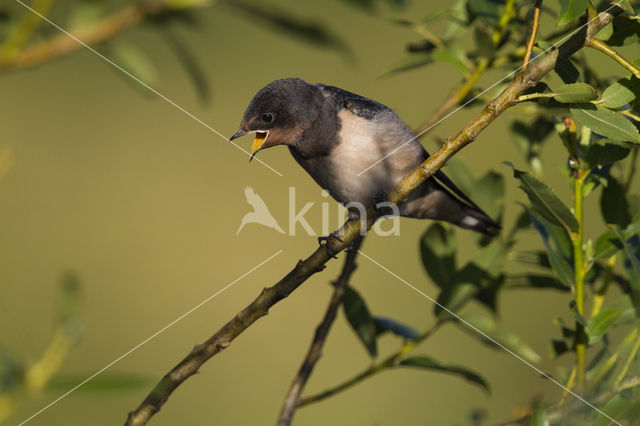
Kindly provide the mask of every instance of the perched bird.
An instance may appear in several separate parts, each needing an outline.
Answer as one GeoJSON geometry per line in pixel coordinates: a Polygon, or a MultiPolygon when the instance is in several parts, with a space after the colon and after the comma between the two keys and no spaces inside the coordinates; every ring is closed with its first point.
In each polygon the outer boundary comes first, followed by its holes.
{"type": "MultiPolygon", "coordinates": [[[[389,107],[367,98],[336,87],[319,84],[311,84],[299,78],[288,78],[275,81],[262,88],[252,99],[243,116],[239,130],[229,140],[251,133],[256,133],[251,151],[252,157],[260,150],[278,145],[286,145],[295,159],[322,188],[326,190],[340,203],[359,202],[366,208],[373,206],[390,193],[403,177],[428,158],[428,154],[401,118],[389,107]]],[[[487,234],[494,234],[500,227],[460,190],[452,182],[443,172],[439,171],[413,191],[399,209],[401,216],[448,221],[461,227],[487,234]]]]}
{"type": "Polygon", "coordinates": [[[235,234],[238,235],[244,226],[249,223],[257,223],[274,229],[283,234],[284,232],[270,212],[263,199],[254,191],[252,187],[245,187],[245,195],[247,203],[253,207],[254,211],[248,213],[242,218],[240,226],[235,234]]]}

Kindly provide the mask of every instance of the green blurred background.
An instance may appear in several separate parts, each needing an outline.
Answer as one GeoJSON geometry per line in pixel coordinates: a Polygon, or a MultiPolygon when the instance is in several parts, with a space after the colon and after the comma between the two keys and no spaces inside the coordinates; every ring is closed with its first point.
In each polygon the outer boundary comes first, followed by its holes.
{"type": "MultiPolygon", "coordinates": [[[[66,360],[59,375],[83,380],[277,251],[283,253],[109,369],[113,372],[151,378],[150,384],[125,391],[78,390],[29,422],[34,425],[120,424],[156,381],[197,343],[203,341],[256,296],[262,287],[273,284],[318,244],[300,228],[294,238],[257,225],[248,225],[236,236],[241,217],[250,210],[243,193],[248,185],[263,197],[283,228],[286,224],[289,186],[297,187],[297,203],[316,202],[306,219],[319,232],[321,191],[283,148],[261,152],[259,157],[285,176],[277,176],[163,100],[139,93],[116,70],[85,49],[76,54],[35,69],[0,76],[0,147],[9,147],[16,156],[13,167],[0,184],[0,340],[20,359],[36,361],[51,337],[58,281],[65,270],[75,270],[82,283],[84,336],[66,360]]],[[[375,14],[367,14],[340,1],[296,2],[280,0],[272,2],[293,14],[323,23],[349,44],[353,57],[300,42],[219,7],[200,11],[206,24],[198,31],[177,28],[200,60],[213,89],[212,103],[203,106],[174,56],[155,31],[141,26],[117,37],[146,51],[157,67],[159,79],[156,89],[225,135],[234,134],[247,103],[258,89],[275,79],[294,76],[341,87],[391,105],[413,128],[422,122],[460,79],[452,65],[440,63],[394,77],[378,78],[388,64],[402,56],[405,43],[416,36],[375,14]]],[[[514,357],[480,344],[476,339],[449,324],[418,350],[438,359],[467,366],[486,376],[492,387],[491,396],[453,376],[407,369],[383,373],[330,400],[299,410],[296,425],[393,425],[468,424],[473,409],[484,409],[493,423],[511,418],[517,405],[529,403],[532,396],[557,395],[559,391],[514,357]]],[[[247,331],[178,390],[151,423],[157,425],[258,425],[274,423],[283,397],[325,309],[341,261],[334,261],[247,331]]],[[[558,331],[550,318],[567,313],[569,294],[526,290],[503,292],[499,301],[503,324],[526,339],[545,360],[540,367],[549,371],[572,360],[548,361],[548,339],[558,331]]],[[[374,314],[394,317],[422,330],[433,322],[431,303],[362,257],[353,281],[374,314]]],[[[417,243],[428,222],[402,220],[400,237],[371,237],[363,251],[412,284],[434,297],[437,291],[422,269],[417,243]]],[[[370,359],[340,314],[307,391],[318,392],[369,366],[370,359]]],[[[508,176],[505,159],[525,167],[506,130],[509,121],[503,116],[458,156],[479,177],[491,168],[508,176]]],[[[559,167],[566,159],[559,140],[552,139],[543,152],[546,182],[564,189],[559,167]]],[[[455,134],[477,109],[464,109],[445,121],[423,141],[433,151],[439,138],[455,134]]],[[[7,424],[19,423],[66,390],[61,386],[21,405],[7,424]]],[[[413,0],[405,10],[381,9],[379,14],[420,18],[437,5],[413,0]]],[[[521,209],[514,202],[523,198],[514,180],[507,178],[506,224],[510,224],[521,209]]],[[[470,256],[474,246],[469,232],[458,232],[463,255],[470,256]]],[[[587,224],[598,217],[597,197],[587,199],[587,224]]],[[[398,347],[397,338],[383,337],[380,350],[382,355],[398,347]]],[[[539,247],[537,235],[522,236],[519,247],[539,247]]],[[[484,77],[484,87],[503,76],[491,72],[484,77]]],[[[332,226],[336,226],[335,203],[331,200],[332,226]]],[[[601,59],[601,70],[616,66],[601,59]]],[[[236,141],[248,147],[249,139],[236,141]]]]}

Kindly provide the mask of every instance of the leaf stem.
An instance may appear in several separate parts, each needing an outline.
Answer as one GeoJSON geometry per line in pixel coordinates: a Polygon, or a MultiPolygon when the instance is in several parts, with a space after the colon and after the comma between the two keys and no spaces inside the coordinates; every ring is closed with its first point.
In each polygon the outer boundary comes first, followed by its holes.
{"type": "Polygon", "coordinates": [[[632,63],[625,58],[618,52],[604,42],[594,37],[589,42],[588,46],[602,52],[616,61],[621,65],[630,71],[636,78],[640,78],[640,70],[632,63]]]}
{"type": "Polygon", "coordinates": [[[522,95],[518,97],[517,102],[522,102],[534,99],[541,98],[551,98],[555,96],[557,94],[553,93],[530,93],[532,94],[522,95]]]}
{"type": "MultiPolygon", "coordinates": [[[[575,295],[576,307],[579,314],[584,318],[584,297],[585,272],[584,263],[583,240],[583,191],[584,181],[588,173],[581,169],[575,171],[574,182],[574,213],[578,222],[578,229],[571,236],[573,248],[574,261],[575,295]]],[[[583,322],[576,320],[576,355],[577,385],[579,390],[585,389],[586,365],[586,350],[587,338],[583,322]]]]}

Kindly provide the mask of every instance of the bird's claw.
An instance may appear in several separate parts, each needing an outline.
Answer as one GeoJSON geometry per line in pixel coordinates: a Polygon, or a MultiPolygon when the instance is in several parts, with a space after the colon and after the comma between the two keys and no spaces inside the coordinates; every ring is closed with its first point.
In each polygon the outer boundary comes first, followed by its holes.
{"type": "Polygon", "coordinates": [[[331,238],[333,238],[341,242],[343,242],[343,241],[339,236],[337,231],[332,232],[332,233],[325,237],[318,237],[318,242],[320,246],[324,246],[327,250],[327,254],[332,258],[337,258],[336,254],[338,253],[336,252],[331,248],[330,243],[331,238]]]}

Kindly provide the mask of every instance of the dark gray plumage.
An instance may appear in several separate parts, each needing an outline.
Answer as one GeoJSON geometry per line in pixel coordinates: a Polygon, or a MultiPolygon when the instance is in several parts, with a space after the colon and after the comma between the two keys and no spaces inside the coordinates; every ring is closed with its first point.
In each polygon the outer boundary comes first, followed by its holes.
{"type": "MultiPolygon", "coordinates": [[[[277,145],[286,145],[296,160],[321,187],[325,189],[340,203],[360,202],[366,207],[374,205],[394,188],[403,176],[414,169],[427,158],[428,154],[403,121],[393,110],[375,101],[338,88],[321,84],[310,84],[301,79],[289,78],[271,82],[254,96],[243,116],[240,129],[231,139],[250,133],[256,133],[251,155],[262,149],[277,145]],[[362,174],[358,174],[387,155],[383,160],[362,174]]],[[[483,233],[493,233],[500,227],[449,180],[441,171],[418,187],[400,207],[401,216],[442,220],[483,233]]]]}

